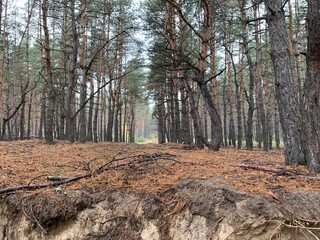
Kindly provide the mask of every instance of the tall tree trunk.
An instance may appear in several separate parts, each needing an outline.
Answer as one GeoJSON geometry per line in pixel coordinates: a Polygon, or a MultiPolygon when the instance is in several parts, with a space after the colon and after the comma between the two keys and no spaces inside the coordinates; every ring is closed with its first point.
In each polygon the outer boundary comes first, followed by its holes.
{"type": "Polygon", "coordinates": [[[163,91],[161,88],[160,90],[157,94],[157,110],[158,126],[158,142],[159,144],[167,142],[166,141],[166,126],[165,113],[164,98],[164,94],[161,92],[163,91]]]}
{"type": "Polygon", "coordinates": [[[106,96],[107,98],[106,90],[104,87],[102,90],[102,103],[101,116],[100,125],[101,129],[100,133],[101,137],[101,141],[107,141],[107,130],[106,125],[107,127],[107,103],[106,96]]]}
{"type": "MultiPolygon", "coordinates": [[[[270,91],[271,87],[270,83],[271,81],[269,74],[269,55],[268,51],[265,51],[264,57],[263,61],[265,64],[263,72],[263,76],[265,80],[265,85],[263,86],[265,94],[266,110],[266,124],[269,140],[268,139],[269,150],[272,150],[273,148],[273,113],[272,108],[274,103],[272,102],[274,101],[272,92],[270,91]]],[[[265,43],[267,47],[268,45],[268,34],[266,31],[265,36],[265,43]]]]}
{"type": "Polygon", "coordinates": [[[242,122],[242,118],[241,114],[242,112],[242,108],[241,104],[242,98],[241,94],[242,90],[241,87],[243,75],[242,72],[242,61],[240,57],[240,61],[239,67],[240,71],[239,76],[240,85],[237,78],[237,71],[236,64],[235,64],[232,52],[226,46],[226,50],[228,51],[232,65],[233,70],[234,74],[233,81],[234,79],[235,90],[235,94],[237,113],[237,145],[238,149],[241,149],[242,145],[243,131],[242,122]]]}
{"type": "Polygon", "coordinates": [[[78,47],[78,35],[76,23],[75,6],[75,0],[71,0],[70,2],[71,6],[70,5],[71,17],[71,25],[72,41],[71,64],[69,74],[69,81],[67,87],[66,110],[66,129],[67,137],[68,141],[73,142],[75,141],[76,127],[76,121],[74,113],[75,111],[75,93],[77,81],[77,69],[78,47]]]}
{"type": "MultiPolygon", "coordinates": [[[[260,31],[259,22],[258,20],[257,22],[255,22],[255,31],[256,53],[256,79],[257,97],[256,95],[257,101],[257,106],[259,114],[259,120],[261,124],[261,135],[259,141],[264,143],[263,144],[263,150],[267,152],[269,148],[268,139],[269,141],[268,136],[267,121],[266,116],[264,99],[263,92],[263,83],[265,82],[263,78],[262,69],[262,59],[261,42],[259,34],[260,31]]],[[[256,8],[260,7],[256,5],[252,2],[253,4],[254,18],[258,18],[258,9],[256,8]]]]}
{"type": "MultiPolygon", "coordinates": [[[[90,67],[89,74],[88,72],[88,76],[90,83],[90,94],[91,100],[90,98],[89,103],[88,118],[87,123],[87,141],[93,141],[93,129],[94,107],[95,97],[93,97],[95,92],[94,74],[93,67],[90,67]]],[[[100,90],[98,93],[99,94],[100,90]]],[[[99,88],[99,85],[98,86],[99,88]]]]}
{"type": "Polygon", "coordinates": [[[224,141],[224,145],[225,147],[228,146],[228,125],[227,106],[227,75],[225,72],[223,79],[223,129],[224,141]]]}
{"type": "Polygon", "coordinates": [[[108,114],[107,119],[108,117],[107,124],[107,128],[106,141],[112,141],[113,137],[112,138],[113,126],[114,116],[115,100],[114,100],[115,98],[112,85],[112,83],[111,81],[109,86],[108,103],[108,114]]]}
{"type": "Polygon", "coordinates": [[[302,117],[303,114],[300,113],[293,89],[293,70],[290,56],[288,36],[285,23],[285,12],[284,12],[282,0],[266,0],[264,1],[267,11],[267,21],[270,35],[271,51],[271,55],[275,76],[276,97],[278,102],[280,114],[280,120],[283,132],[285,148],[285,164],[295,165],[300,164],[305,165],[306,163],[305,155],[304,132],[304,125],[302,117]]]}
{"type": "Polygon", "coordinates": [[[185,87],[187,91],[189,99],[190,109],[190,113],[192,117],[193,120],[194,132],[195,143],[197,148],[202,149],[204,148],[204,143],[205,141],[203,129],[200,119],[200,117],[196,103],[195,99],[194,98],[193,92],[187,80],[188,79],[183,79],[184,81],[185,87]]]}
{"type": "MultiPolygon", "coordinates": [[[[123,59],[123,43],[121,38],[117,41],[119,42],[118,47],[119,56],[118,58],[116,71],[117,77],[117,83],[115,95],[115,103],[114,122],[114,140],[115,142],[119,142],[121,138],[121,110],[122,106],[121,99],[122,77],[123,59]]],[[[122,27],[120,25],[120,32],[122,27]]]]}
{"type": "Polygon", "coordinates": [[[307,91],[307,156],[307,163],[309,171],[315,173],[319,173],[320,171],[320,102],[320,33],[320,20],[319,16],[320,8],[320,2],[317,0],[308,0],[308,39],[307,62],[308,69],[307,70],[307,77],[306,81],[307,91]]]}
{"type": "Polygon", "coordinates": [[[132,96],[131,99],[131,108],[130,110],[131,114],[131,118],[129,131],[129,135],[130,143],[134,143],[135,141],[135,108],[136,100],[134,96],[132,96]]]}
{"type": "MultiPolygon", "coordinates": [[[[196,81],[200,90],[202,96],[208,108],[208,112],[210,117],[214,133],[211,143],[205,142],[207,146],[210,150],[218,151],[221,145],[222,141],[222,129],[221,120],[218,112],[207,85],[208,82],[206,80],[205,75],[207,68],[207,60],[209,49],[209,44],[211,37],[211,26],[212,22],[211,14],[211,10],[209,6],[209,2],[206,0],[201,0],[201,7],[203,11],[203,20],[201,28],[201,31],[197,31],[192,25],[184,16],[182,10],[180,6],[173,2],[174,6],[178,12],[182,20],[188,25],[191,30],[201,41],[200,50],[198,58],[198,66],[196,71],[194,72],[196,81]]],[[[196,122],[198,120],[192,119],[196,122]]],[[[216,77],[215,75],[210,77],[216,77]]],[[[194,124],[197,125],[197,123],[194,124]]]]}
{"type": "MultiPolygon", "coordinates": [[[[7,16],[8,0],[5,0],[4,4],[2,0],[1,1],[0,22],[1,20],[0,29],[2,34],[1,45],[0,65],[0,129],[1,129],[1,125],[4,117],[3,107],[3,91],[4,71],[4,66],[7,50],[7,45],[6,47],[7,39],[7,16]],[[2,22],[2,12],[4,6],[4,18],[2,22]]],[[[1,133],[0,135],[0,139],[4,139],[5,135],[4,137],[1,133]]],[[[2,125],[3,129],[5,129],[5,126],[3,126],[2,125]]]]}
{"type": "Polygon", "coordinates": [[[82,77],[80,89],[80,114],[79,118],[80,138],[80,142],[82,143],[86,142],[87,135],[86,114],[86,109],[85,105],[87,94],[87,79],[88,73],[87,75],[88,70],[85,62],[86,42],[86,0],[81,0],[81,4],[80,8],[81,14],[81,36],[80,57],[80,67],[82,71],[82,77]]]}
{"type": "Polygon", "coordinates": [[[27,140],[29,140],[31,136],[31,129],[32,113],[33,99],[34,91],[32,90],[30,95],[28,107],[27,125],[27,140]]]}
{"type": "Polygon", "coordinates": [[[51,63],[50,49],[49,38],[49,32],[47,23],[48,13],[48,0],[43,0],[42,5],[43,20],[44,42],[44,56],[47,75],[47,96],[48,102],[46,116],[46,121],[45,138],[47,142],[52,143],[53,141],[54,119],[55,98],[54,89],[54,81],[52,68],[51,63]]]}
{"type": "MultiPolygon", "coordinates": [[[[279,113],[279,109],[277,105],[274,110],[274,129],[275,135],[276,149],[280,149],[280,124],[279,113]]],[[[278,103],[275,104],[278,105],[278,103]]]]}
{"type": "MultiPolygon", "coordinates": [[[[184,80],[180,80],[178,85],[179,85],[178,89],[180,90],[181,107],[181,111],[180,132],[180,136],[183,143],[187,144],[191,144],[192,142],[192,138],[190,128],[191,130],[190,117],[188,109],[188,99],[186,89],[184,84],[184,80]]],[[[184,31],[181,30],[185,27],[185,23],[183,20],[181,15],[179,15],[179,28],[181,29],[179,36],[179,55],[182,56],[185,54],[185,47],[183,43],[185,42],[185,36],[184,31]]],[[[178,73],[177,78],[179,75],[180,79],[184,79],[185,77],[185,71],[181,69],[178,73]]],[[[179,0],[179,5],[181,8],[182,4],[182,0],[179,0]]],[[[175,110],[179,111],[179,108],[175,110]]]]}
{"type": "MultiPolygon", "coordinates": [[[[99,91],[97,95],[96,102],[94,110],[93,125],[93,138],[94,142],[98,142],[98,118],[100,107],[104,105],[106,103],[101,103],[101,98],[102,100],[104,99],[100,97],[101,95],[101,91],[103,95],[103,93],[105,88],[104,88],[99,91]]],[[[105,73],[104,56],[103,51],[100,51],[99,56],[99,60],[97,66],[97,87],[100,88],[100,86],[105,80],[105,73]]],[[[105,32],[106,20],[104,16],[102,27],[103,25],[101,43],[99,44],[103,45],[106,40],[105,32]]],[[[103,10],[104,8],[104,14],[107,14],[106,4],[106,0],[104,0],[104,4],[103,10]]],[[[103,137],[102,132],[100,132],[100,141],[103,137]]],[[[102,124],[100,124],[100,128],[102,129],[102,124]]],[[[101,112],[100,110],[101,114],[104,114],[101,112]]]]}
{"type": "MultiPolygon", "coordinates": [[[[234,98],[232,88],[231,70],[231,66],[232,62],[231,58],[228,54],[227,56],[227,68],[228,86],[228,92],[227,97],[229,108],[229,137],[228,135],[229,141],[229,145],[236,146],[236,140],[235,127],[233,111],[233,100],[234,98]]],[[[236,74],[236,72],[233,73],[236,74]]]]}
{"type": "MultiPolygon", "coordinates": [[[[176,15],[173,7],[168,1],[166,4],[166,13],[164,27],[164,35],[167,41],[170,46],[171,55],[169,60],[172,64],[172,68],[169,73],[169,89],[168,94],[170,108],[169,110],[170,120],[169,118],[170,124],[170,142],[178,142],[181,137],[179,136],[180,128],[180,115],[179,111],[178,88],[178,83],[177,85],[178,77],[178,71],[176,68],[178,67],[177,44],[176,19],[176,15]]],[[[182,26],[182,20],[180,15],[180,26],[182,26]]],[[[180,40],[183,40],[183,36],[182,39],[183,33],[180,37],[180,40]]],[[[182,46],[180,44],[180,53],[182,46]]]]}
{"type": "Polygon", "coordinates": [[[247,38],[247,30],[246,13],[244,7],[245,2],[240,0],[238,0],[238,4],[241,12],[242,33],[243,43],[242,41],[244,51],[246,56],[249,68],[249,84],[248,91],[245,91],[248,104],[248,109],[246,127],[246,146],[248,150],[252,150],[253,148],[253,117],[255,108],[254,93],[254,66],[247,38]]]}
{"type": "MultiPolygon", "coordinates": [[[[211,20],[210,28],[211,36],[213,36],[209,43],[210,53],[210,74],[213,78],[212,79],[211,83],[212,85],[211,89],[212,95],[213,100],[218,112],[219,116],[221,116],[220,104],[218,90],[218,84],[217,77],[214,77],[217,74],[216,69],[216,40],[215,36],[216,32],[216,15],[215,4],[212,4],[211,10],[212,14],[210,14],[210,22],[211,20]]],[[[212,124],[211,128],[211,138],[212,140],[215,134],[213,131],[214,127],[214,126],[212,124]]]]}
{"type": "Polygon", "coordinates": [[[67,42],[68,20],[68,1],[64,0],[63,19],[63,24],[62,29],[63,29],[61,42],[62,41],[61,45],[62,50],[60,53],[60,68],[59,85],[60,83],[59,94],[60,101],[59,108],[60,113],[59,116],[59,139],[61,140],[65,140],[66,138],[65,128],[66,112],[66,88],[65,83],[70,81],[69,77],[68,79],[68,74],[66,66],[68,66],[69,63],[67,55],[67,42]]]}
{"type": "Polygon", "coordinates": [[[191,144],[192,142],[192,140],[190,130],[190,125],[188,107],[188,102],[185,90],[184,86],[183,88],[182,86],[180,91],[181,97],[181,133],[183,141],[183,143],[187,144],[191,144]]]}

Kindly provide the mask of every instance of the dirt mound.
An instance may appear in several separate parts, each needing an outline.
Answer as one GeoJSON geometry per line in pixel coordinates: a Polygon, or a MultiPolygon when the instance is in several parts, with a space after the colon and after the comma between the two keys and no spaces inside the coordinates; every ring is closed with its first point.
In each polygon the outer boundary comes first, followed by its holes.
{"type": "Polygon", "coordinates": [[[19,195],[11,196],[2,201],[0,209],[1,219],[0,228],[4,230],[0,234],[0,239],[116,239],[141,239],[145,240],[176,239],[265,239],[317,239],[320,235],[320,226],[319,222],[320,210],[320,193],[305,192],[295,193],[279,192],[280,202],[267,195],[255,195],[220,186],[214,186],[217,179],[200,180],[196,179],[188,179],[160,194],[150,193],[140,194],[122,190],[108,189],[104,192],[94,193],[83,191],[70,191],[66,194],[25,196],[18,201],[19,195]]]}

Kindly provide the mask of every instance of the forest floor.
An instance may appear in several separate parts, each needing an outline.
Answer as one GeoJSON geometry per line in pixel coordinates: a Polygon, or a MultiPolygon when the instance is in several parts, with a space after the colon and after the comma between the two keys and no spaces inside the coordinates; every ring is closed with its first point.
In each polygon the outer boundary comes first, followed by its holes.
{"type": "Polygon", "coordinates": [[[83,175],[82,179],[58,186],[35,190],[50,193],[57,191],[80,190],[89,190],[93,192],[99,192],[107,188],[126,189],[136,192],[147,192],[154,193],[163,192],[175,186],[181,181],[189,179],[209,179],[216,186],[226,186],[244,192],[255,194],[267,194],[275,198],[274,192],[279,191],[291,192],[300,191],[320,191],[320,177],[308,175],[306,168],[302,166],[295,167],[284,165],[283,150],[274,150],[266,152],[256,148],[252,151],[223,148],[217,152],[213,152],[206,150],[197,150],[190,146],[179,144],[139,144],[117,143],[89,143],[83,144],[58,141],[53,144],[48,144],[39,140],[23,141],[0,142],[0,190],[5,188],[22,185],[37,185],[55,183],[48,180],[48,176],[61,176],[72,177],[83,175]]]}

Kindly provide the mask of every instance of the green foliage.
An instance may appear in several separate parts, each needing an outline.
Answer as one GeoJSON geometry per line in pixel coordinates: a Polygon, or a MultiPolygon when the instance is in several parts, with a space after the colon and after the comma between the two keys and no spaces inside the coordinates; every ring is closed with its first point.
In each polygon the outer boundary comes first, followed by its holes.
{"type": "Polygon", "coordinates": [[[133,96],[136,98],[144,98],[145,89],[146,77],[145,69],[142,66],[142,60],[138,58],[135,58],[130,61],[129,61],[127,66],[126,68],[125,83],[127,90],[127,92],[129,96],[133,96]]]}

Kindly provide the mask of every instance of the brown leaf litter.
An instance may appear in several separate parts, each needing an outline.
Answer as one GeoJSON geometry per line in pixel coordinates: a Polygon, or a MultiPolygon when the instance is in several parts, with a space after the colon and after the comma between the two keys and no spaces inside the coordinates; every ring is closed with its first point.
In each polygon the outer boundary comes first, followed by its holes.
{"type": "Polygon", "coordinates": [[[308,175],[305,166],[284,166],[283,150],[275,150],[264,152],[258,149],[252,151],[223,148],[217,152],[205,150],[196,150],[191,146],[170,143],[164,144],[145,144],[111,143],[107,142],[82,144],[58,141],[53,144],[48,144],[38,140],[25,141],[0,142],[0,189],[20,185],[33,185],[50,184],[46,177],[51,176],[59,176],[74,177],[87,173],[88,177],[77,181],[64,184],[59,188],[55,187],[47,188],[37,191],[48,192],[89,189],[93,192],[102,191],[106,188],[124,189],[137,192],[148,192],[153,193],[162,192],[173,187],[179,182],[190,178],[201,179],[210,179],[215,186],[227,186],[245,192],[257,194],[270,194],[273,190],[292,191],[306,190],[311,191],[320,191],[320,178],[308,175]],[[298,174],[284,175],[271,172],[239,167],[240,164],[248,164],[256,166],[264,166],[275,169],[280,169],[298,174]],[[99,171],[100,167],[104,167],[103,171],[99,171]]]}

